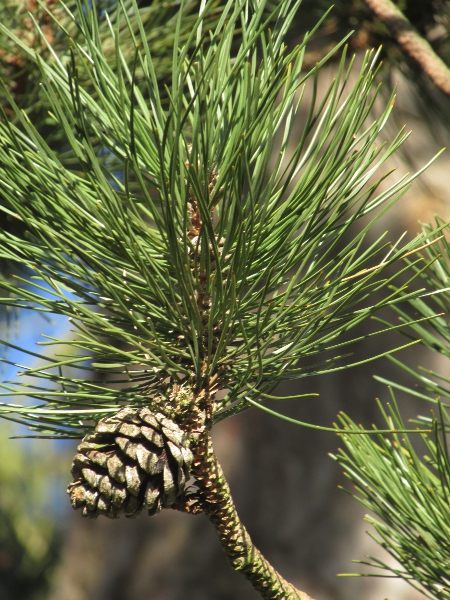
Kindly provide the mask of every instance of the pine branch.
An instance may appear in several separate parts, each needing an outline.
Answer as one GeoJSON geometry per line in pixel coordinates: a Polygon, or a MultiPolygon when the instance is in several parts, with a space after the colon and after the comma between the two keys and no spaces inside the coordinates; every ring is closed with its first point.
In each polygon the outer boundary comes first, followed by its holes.
{"type": "Polygon", "coordinates": [[[430,44],[420,34],[405,16],[399,8],[390,0],[363,0],[366,4],[388,28],[398,43],[403,49],[420,67],[430,78],[438,88],[446,94],[450,96],[450,69],[444,62],[434,51],[430,44]]]}
{"type": "MultiPolygon", "coordinates": [[[[374,427],[374,436],[353,435],[364,431],[345,414],[340,415],[340,427],[350,432],[341,436],[344,446],[335,457],[357,490],[355,497],[376,516],[367,518],[377,532],[373,539],[401,565],[396,567],[380,558],[370,557],[360,563],[379,569],[383,573],[400,577],[432,600],[449,599],[450,561],[449,533],[450,465],[447,441],[450,418],[450,379],[447,372],[437,372],[419,367],[410,367],[394,357],[390,357],[397,367],[404,370],[412,380],[412,385],[401,385],[377,376],[379,381],[426,403],[427,412],[410,421],[417,427],[417,434],[405,433],[405,425],[392,392],[392,404],[386,408],[380,407],[383,418],[394,433],[388,436],[374,427]],[[419,456],[415,447],[415,436],[419,436],[426,449],[425,456],[419,456]]],[[[401,323],[410,323],[403,331],[410,339],[417,340],[447,361],[450,357],[450,328],[448,320],[448,307],[450,303],[450,245],[447,238],[448,224],[437,218],[434,232],[431,226],[423,226],[430,243],[423,250],[428,266],[419,273],[426,285],[426,292],[415,298],[410,299],[409,308],[422,317],[413,322],[407,307],[394,307],[401,323]]]]}
{"type": "MultiPolygon", "coordinates": [[[[439,418],[433,417],[434,435],[416,432],[425,444],[427,454],[422,459],[414,448],[414,436],[394,433],[389,436],[379,434],[374,426],[374,436],[354,435],[361,429],[346,415],[340,415],[340,425],[348,429],[350,435],[341,435],[344,446],[334,458],[343,467],[345,475],[353,482],[355,493],[349,492],[374,515],[365,518],[376,530],[375,541],[401,566],[397,567],[380,558],[371,557],[358,563],[376,568],[386,575],[400,577],[432,600],[449,599],[450,557],[448,540],[449,532],[450,465],[446,441],[446,432],[448,428],[448,414],[441,411],[439,418]]],[[[388,426],[394,430],[403,430],[405,425],[392,394],[392,404],[380,409],[388,426]]]]}
{"type": "Polygon", "coordinates": [[[199,503],[214,526],[219,539],[232,567],[243,574],[261,594],[261,597],[267,600],[313,600],[310,596],[291,585],[277,572],[254,545],[247,531],[241,521],[237,513],[228,484],[215,454],[209,433],[205,432],[201,438],[196,448],[192,472],[199,488],[199,503]]]}
{"type": "MultiPolygon", "coordinates": [[[[393,95],[377,120],[370,116],[376,96],[377,56],[371,52],[365,56],[354,84],[349,83],[354,60],[348,60],[343,40],[333,51],[343,50],[337,73],[322,98],[316,98],[318,74],[328,55],[306,74],[302,69],[305,49],[315,29],[292,51],[284,45],[284,37],[301,2],[280,1],[271,13],[265,1],[228,0],[213,27],[208,17],[216,2],[201,3],[197,14],[191,15],[192,2],[182,3],[171,33],[170,80],[161,74],[137,4],[119,3],[113,18],[99,16],[95,3],[76,1],[76,12],[66,14],[79,36],[72,38],[67,25],[58,32],[67,43],[65,60],[47,44],[52,58],[47,61],[2,24],[0,29],[39,70],[45,102],[54,126],[69,149],[69,159],[37,128],[6,90],[14,119],[0,119],[0,211],[20,224],[22,232],[0,231],[0,258],[17,261],[31,273],[30,280],[18,277],[0,284],[7,293],[0,304],[67,316],[70,336],[42,341],[53,353],[28,352],[38,364],[20,367],[27,383],[3,382],[0,397],[24,398],[23,404],[0,404],[0,416],[23,423],[43,437],[83,437],[72,465],[71,501],[86,517],[152,514],[167,508],[208,514],[235,569],[242,571],[266,598],[305,598],[275,572],[253,545],[234,508],[229,489],[210,444],[209,431],[215,422],[263,402],[278,382],[352,366],[347,347],[361,336],[349,333],[378,311],[418,295],[405,289],[424,267],[422,258],[403,260],[428,245],[426,232],[411,241],[388,244],[382,235],[364,249],[366,236],[383,212],[407,189],[415,177],[401,177],[380,193],[375,173],[407,138],[402,131],[391,143],[376,144],[394,105],[393,95]],[[312,95],[300,137],[294,130],[306,85],[311,85],[312,95]],[[198,494],[185,488],[191,472],[197,478],[198,494]],[[408,284],[393,284],[409,270],[408,284]],[[113,49],[105,47],[105,39],[113,40],[113,49]],[[363,218],[363,228],[353,228],[363,218]]],[[[398,328],[385,325],[378,333],[398,328]]]]}

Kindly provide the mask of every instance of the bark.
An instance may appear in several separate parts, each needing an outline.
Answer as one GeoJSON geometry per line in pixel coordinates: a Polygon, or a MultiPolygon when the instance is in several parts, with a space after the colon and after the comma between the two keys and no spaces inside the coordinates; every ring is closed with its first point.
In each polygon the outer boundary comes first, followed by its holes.
{"type": "Polygon", "coordinates": [[[223,549],[233,569],[242,573],[265,600],[313,600],[307,594],[298,590],[281,576],[254,545],[246,529],[239,518],[232,498],[230,489],[214,451],[211,438],[206,432],[196,449],[193,472],[200,490],[200,502],[205,513],[213,524],[223,549]]]}
{"type": "Polygon", "coordinates": [[[398,43],[403,49],[423,70],[430,78],[438,88],[446,94],[450,96],[450,70],[447,66],[435,52],[427,40],[423,37],[419,33],[405,16],[390,0],[364,0],[366,4],[386,26],[398,43]]]}

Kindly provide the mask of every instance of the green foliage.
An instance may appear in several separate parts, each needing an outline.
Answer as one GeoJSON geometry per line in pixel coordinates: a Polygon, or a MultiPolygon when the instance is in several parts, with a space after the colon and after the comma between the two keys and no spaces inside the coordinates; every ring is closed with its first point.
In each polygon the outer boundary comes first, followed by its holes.
{"type": "MultiPolygon", "coordinates": [[[[426,326],[423,322],[410,323],[407,331],[410,338],[420,339],[422,344],[442,357],[443,363],[450,358],[450,324],[448,314],[450,303],[450,243],[448,237],[449,225],[437,217],[434,231],[431,226],[426,225],[423,229],[431,243],[426,250],[426,259],[431,265],[421,273],[421,277],[425,284],[428,292],[410,301],[412,312],[397,306],[396,311],[401,323],[409,322],[411,315],[426,319],[426,326]]],[[[450,407],[450,377],[425,368],[411,369],[399,361],[394,361],[400,367],[405,370],[417,380],[418,390],[412,393],[435,404],[438,398],[443,402],[446,407],[450,407]]],[[[398,387],[394,382],[388,382],[394,387],[398,387]]],[[[425,418],[424,423],[430,422],[425,418]]]]}
{"type": "MultiPolygon", "coordinates": [[[[64,64],[69,60],[69,44],[84,37],[75,17],[82,5],[73,0],[56,3],[52,0],[36,3],[24,0],[0,3],[0,23],[13,35],[2,35],[0,39],[0,54],[2,66],[2,84],[0,88],[0,99],[8,118],[14,120],[14,111],[9,98],[10,94],[18,106],[25,111],[30,119],[52,148],[59,148],[61,159],[70,149],[61,147],[65,144],[64,132],[48,114],[49,104],[44,94],[40,94],[41,78],[40,68],[36,68],[37,57],[46,62],[57,60],[64,64]],[[21,43],[16,43],[17,37],[21,43]]],[[[101,47],[110,64],[114,67],[117,56],[114,39],[111,35],[111,23],[115,24],[120,40],[122,59],[130,66],[133,62],[135,51],[135,38],[140,28],[144,30],[147,42],[152,48],[152,59],[154,69],[161,83],[169,79],[172,60],[172,50],[179,8],[161,0],[154,0],[147,6],[140,6],[138,12],[131,0],[125,0],[119,5],[114,1],[100,0],[95,5],[97,29],[96,43],[101,47]],[[127,15],[126,19],[119,19],[119,12],[127,15]]],[[[195,22],[198,5],[198,0],[188,0],[184,2],[183,18],[179,30],[179,40],[186,41],[195,22]]],[[[220,1],[212,2],[204,21],[205,30],[216,25],[221,13],[220,1]]],[[[89,85],[89,78],[83,77],[83,85],[89,85]]],[[[90,86],[89,92],[95,95],[95,90],[90,86]]]]}
{"type": "MultiPolygon", "coordinates": [[[[347,415],[341,414],[339,425],[348,429],[349,434],[340,434],[345,446],[335,457],[356,489],[355,497],[377,517],[366,516],[366,520],[373,526],[377,534],[372,536],[400,565],[372,557],[365,561],[355,561],[401,577],[417,590],[424,592],[427,598],[441,600],[450,598],[450,527],[449,512],[450,490],[450,464],[446,436],[448,432],[448,413],[441,407],[440,419],[433,418],[433,437],[425,433],[417,434],[425,444],[427,455],[422,459],[413,446],[413,435],[394,433],[388,437],[384,434],[370,435],[354,435],[362,430],[347,415]]],[[[393,403],[385,410],[380,407],[388,428],[403,431],[405,426],[393,396],[393,403]]]]}
{"type": "MultiPolygon", "coordinates": [[[[0,103],[8,119],[17,124],[12,98],[17,108],[26,111],[27,117],[49,146],[58,153],[58,158],[71,169],[77,161],[66,141],[64,131],[49,113],[50,106],[45,94],[40,93],[42,76],[36,60],[51,62],[56,59],[65,65],[69,59],[71,41],[84,37],[74,17],[79,9],[74,0],[64,3],[45,0],[41,3],[27,0],[15,0],[0,3],[0,22],[12,35],[0,35],[1,84],[0,89],[0,103]],[[15,42],[20,39],[20,45],[15,42]]],[[[137,12],[132,0],[124,0],[119,8],[115,1],[101,0],[96,4],[97,20],[97,42],[113,67],[117,58],[114,39],[111,35],[111,22],[115,23],[120,40],[122,57],[129,66],[133,63],[135,52],[135,35],[139,35],[139,28],[144,29],[147,42],[151,45],[153,66],[161,85],[170,79],[173,41],[175,33],[179,7],[160,0],[153,0],[149,6],[141,6],[137,12]],[[118,10],[127,14],[127,19],[119,19],[118,10]]],[[[186,40],[196,19],[198,0],[185,1],[182,21],[179,30],[179,39],[186,40]]],[[[23,224],[6,213],[0,211],[0,228],[8,230],[20,238],[25,234],[23,224]]],[[[221,13],[220,1],[212,2],[204,21],[205,30],[216,25],[221,13]]],[[[18,270],[20,264],[2,259],[0,263],[0,272],[7,274],[18,270]]],[[[83,76],[78,65],[78,77],[82,79],[86,91],[95,96],[95,90],[89,84],[89,77],[83,76]]],[[[111,155],[99,152],[97,160],[111,163],[111,155]]]]}
{"type": "MultiPolygon", "coordinates": [[[[341,449],[335,458],[344,469],[347,476],[355,485],[357,498],[378,518],[366,517],[377,533],[376,540],[399,564],[399,568],[373,557],[363,563],[402,577],[415,588],[424,592],[427,598],[442,600],[450,597],[450,515],[449,511],[450,493],[450,465],[448,449],[450,398],[450,378],[442,372],[420,368],[415,370],[393,357],[389,357],[398,367],[404,369],[418,383],[410,389],[380,377],[377,379],[426,402],[435,409],[430,413],[416,418],[412,421],[429,431],[414,435],[404,433],[405,425],[395,402],[387,410],[381,409],[388,426],[404,432],[387,437],[379,433],[374,437],[362,435],[342,435],[346,450],[341,449]],[[422,459],[416,449],[419,436],[427,452],[422,459]]],[[[450,244],[445,236],[448,226],[437,218],[437,230],[433,233],[428,225],[423,228],[432,243],[425,250],[429,267],[421,273],[429,292],[409,301],[416,322],[411,323],[411,312],[397,305],[395,309],[402,323],[408,323],[407,335],[422,342],[427,347],[440,355],[440,361],[447,366],[450,355],[450,325],[448,317],[448,308],[450,304],[450,244]]],[[[341,414],[339,424],[354,432],[362,431],[347,415],[341,414]]]]}
{"type": "MultiPolygon", "coordinates": [[[[39,68],[43,92],[55,125],[60,129],[76,160],[69,168],[9,95],[18,125],[4,117],[0,124],[0,144],[2,211],[23,225],[25,236],[2,231],[0,257],[20,262],[32,272],[31,286],[22,288],[13,302],[8,296],[1,303],[68,316],[72,325],[71,353],[47,357],[31,352],[44,363],[24,370],[36,383],[3,385],[3,396],[25,396],[45,402],[46,406],[2,405],[2,415],[28,424],[50,435],[82,436],[101,418],[125,403],[147,404],[171,385],[187,382],[197,390],[226,390],[216,405],[217,420],[249,406],[250,402],[261,399],[280,380],[338,368],[333,361],[350,342],[337,340],[381,307],[397,303],[402,291],[389,292],[383,270],[422,242],[424,237],[388,251],[381,237],[367,249],[360,249],[366,235],[381,212],[406,189],[412,178],[401,178],[377,196],[374,173],[406,138],[402,132],[390,144],[374,145],[391,111],[393,98],[376,121],[368,117],[377,91],[372,91],[377,70],[376,56],[367,54],[354,84],[348,83],[353,65],[346,66],[345,50],[336,76],[322,99],[317,98],[317,76],[325,59],[304,75],[301,71],[305,47],[314,30],[291,52],[282,42],[300,3],[281,2],[272,15],[267,15],[265,2],[228,2],[215,29],[209,31],[203,23],[213,2],[203,6],[187,39],[182,38],[183,7],[176,18],[170,83],[163,92],[138,7],[134,7],[139,33],[135,34],[124,5],[118,8],[115,23],[107,19],[116,58],[111,62],[102,45],[97,10],[77,1],[76,17],[67,13],[79,30],[79,38],[69,40],[67,64],[49,47],[53,59],[45,61],[4,26],[0,27],[39,68]],[[301,134],[292,151],[294,123],[302,103],[303,85],[309,83],[314,91],[301,134]],[[134,62],[130,68],[121,46],[123,23],[134,46],[134,62]],[[377,210],[376,215],[348,238],[348,232],[357,220],[377,210]],[[386,294],[374,304],[370,300],[382,289],[386,294]],[[316,362],[305,367],[301,360],[316,356],[316,362]],[[108,153],[109,163],[98,157],[108,153]],[[238,30],[240,45],[233,44],[238,30]]],[[[13,292],[17,283],[4,282],[3,288],[13,292]]],[[[62,340],[50,339],[42,344],[60,346],[62,340]]]]}

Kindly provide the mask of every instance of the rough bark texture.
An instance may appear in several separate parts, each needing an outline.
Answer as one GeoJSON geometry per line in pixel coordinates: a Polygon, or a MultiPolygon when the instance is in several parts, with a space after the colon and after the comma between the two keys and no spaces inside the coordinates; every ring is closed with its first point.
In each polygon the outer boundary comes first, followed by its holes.
{"type": "Polygon", "coordinates": [[[214,451],[210,437],[207,432],[201,439],[196,449],[193,472],[199,486],[201,503],[204,511],[214,526],[222,547],[226,554],[233,569],[243,574],[252,584],[265,600],[312,600],[307,594],[298,590],[281,576],[264,557],[254,545],[248,533],[238,515],[232,498],[230,489],[214,451]]]}

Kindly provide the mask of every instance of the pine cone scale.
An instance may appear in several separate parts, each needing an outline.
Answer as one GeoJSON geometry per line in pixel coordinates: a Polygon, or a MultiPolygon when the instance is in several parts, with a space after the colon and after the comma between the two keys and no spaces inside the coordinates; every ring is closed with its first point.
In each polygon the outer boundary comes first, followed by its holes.
{"type": "Polygon", "coordinates": [[[164,447],[164,440],[162,435],[155,430],[151,428],[143,426],[141,429],[141,431],[143,435],[147,440],[155,445],[160,448],[164,447]]]}
{"type": "Polygon", "coordinates": [[[175,444],[169,439],[167,442],[167,445],[173,458],[174,458],[179,466],[183,466],[184,460],[183,455],[179,446],[175,444]]]}
{"type": "Polygon", "coordinates": [[[98,487],[98,489],[101,495],[102,495],[109,500],[111,499],[113,492],[113,487],[112,483],[110,479],[107,475],[102,475],[99,480],[98,487]]]}
{"type": "Polygon", "coordinates": [[[77,453],[73,459],[73,463],[74,467],[76,465],[80,467],[81,468],[90,466],[91,462],[87,456],[83,454],[79,453],[77,453]]]}
{"type": "Polygon", "coordinates": [[[125,466],[117,455],[113,454],[107,461],[107,469],[110,476],[116,481],[120,483],[126,483],[125,470],[125,466]]]}
{"type": "Polygon", "coordinates": [[[95,489],[99,489],[100,483],[103,477],[102,475],[97,473],[89,468],[83,468],[82,470],[82,474],[84,478],[91,487],[95,489]]]}
{"type": "Polygon", "coordinates": [[[148,425],[152,428],[150,429],[157,431],[159,427],[159,423],[148,408],[143,408],[141,411],[140,416],[143,421],[148,425]]]}
{"type": "MultiPolygon", "coordinates": [[[[96,433],[112,434],[118,432],[120,428],[120,423],[108,423],[100,421],[96,428],[96,433]]],[[[90,437],[92,436],[87,436],[90,437]]]]}
{"type": "Polygon", "coordinates": [[[108,454],[95,450],[86,453],[86,458],[96,464],[106,469],[107,467],[107,463],[109,456],[108,454]]]}
{"type": "Polygon", "coordinates": [[[139,496],[141,489],[141,487],[145,480],[138,467],[134,466],[127,465],[125,468],[126,485],[129,492],[134,496],[139,496]]]}
{"type": "Polygon", "coordinates": [[[138,444],[136,447],[136,457],[138,462],[141,469],[148,473],[153,474],[150,468],[151,460],[154,454],[142,444],[138,444]]]}
{"type": "Polygon", "coordinates": [[[166,498],[164,505],[168,507],[172,505],[175,501],[177,494],[177,488],[174,481],[172,472],[169,466],[165,463],[163,473],[163,480],[164,490],[166,498]]]}
{"type": "Polygon", "coordinates": [[[125,454],[134,461],[137,459],[136,454],[136,450],[135,446],[130,439],[123,437],[116,437],[115,440],[116,443],[125,454]]]}
{"type": "Polygon", "coordinates": [[[141,436],[141,429],[139,426],[129,423],[125,423],[120,426],[119,431],[122,434],[128,437],[135,438],[141,436]]]}

